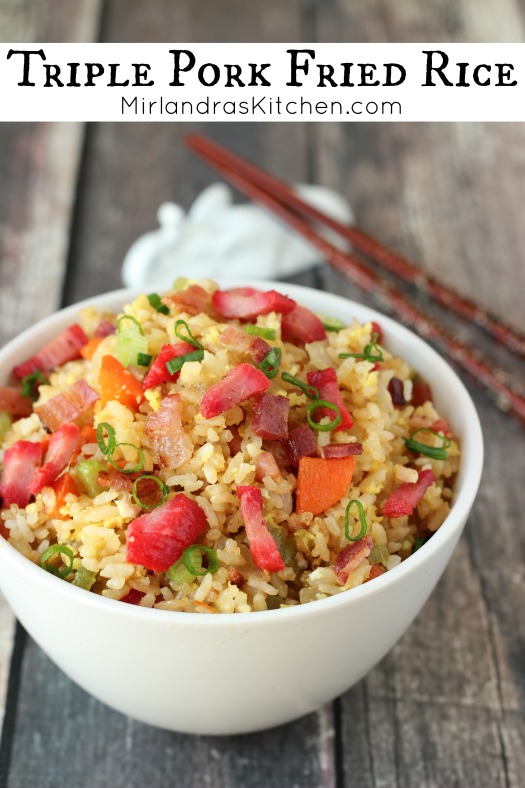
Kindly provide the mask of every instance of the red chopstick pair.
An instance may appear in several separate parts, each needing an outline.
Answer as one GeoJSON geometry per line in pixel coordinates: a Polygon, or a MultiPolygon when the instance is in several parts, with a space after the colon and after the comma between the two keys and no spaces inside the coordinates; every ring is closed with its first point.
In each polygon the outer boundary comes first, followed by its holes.
{"type": "Polygon", "coordinates": [[[245,195],[269,209],[316,246],[329,263],[365,292],[373,292],[397,318],[425,338],[434,342],[452,360],[472,376],[476,382],[494,396],[499,407],[515,416],[525,425],[525,396],[508,382],[504,373],[488,364],[476,350],[459,341],[381,277],[381,273],[353,254],[342,250],[330,242],[316,230],[313,221],[330,228],[352,244],[353,248],[383,268],[412,283],[427,293],[436,301],[462,317],[479,325],[498,342],[517,354],[525,356],[525,337],[493,316],[484,312],[471,301],[454,292],[427,275],[403,257],[382,247],[379,243],[358,229],[341,224],[299,198],[287,184],[202,135],[192,134],[186,138],[186,144],[218,171],[245,195]]]}

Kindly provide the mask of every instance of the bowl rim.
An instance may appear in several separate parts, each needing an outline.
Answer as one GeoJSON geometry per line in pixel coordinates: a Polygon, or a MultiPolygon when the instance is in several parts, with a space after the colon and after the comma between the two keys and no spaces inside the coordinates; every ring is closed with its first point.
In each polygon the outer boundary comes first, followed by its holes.
{"type": "MultiPolygon", "coordinates": [[[[289,625],[304,618],[327,614],[343,606],[358,604],[362,600],[403,582],[407,576],[431,563],[434,556],[447,541],[459,538],[477,493],[483,468],[483,438],[479,417],[469,393],[458,375],[440,355],[422,339],[397,321],[368,306],[333,293],[290,283],[249,277],[245,279],[221,277],[217,282],[222,286],[254,286],[279,289],[300,301],[315,299],[346,313],[362,322],[378,321],[385,330],[387,347],[389,331],[395,333],[397,339],[412,343],[420,355],[427,352],[437,370],[444,375],[456,398],[460,398],[465,418],[462,452],[462,464],[468,460],[461,489],[455,494],[449,514],[443,524],[418,551],[370,583],[366,583],[330,597],[281,609],[259,611],[255,614],[221,614],[217,616],[179,611],[167,611],[127,604],[95,594],[90,594],[46,572],[16,550],[0,534],[0,561],[7,560],[32,583],[52,589],[76,602],[122,616],[171,626],[175,625],[238,628],[263,626],[274,621],[289,625]],[[463,456],[467,434],[468,459],[463,456]]],[[[0,349],[0,384],[4,385],[8,378],[1,375],[2,364],[23,345],[34,340],[41,333],[63,322],[83,309],[94,306],[99,310],[114,308],[119,304],[123,306],[143,292],[134,288],[123,288],[87,298],[79,302],[54,312],[23,331],[0,349]]],[[[326,309],[321,302],[320,312],[326,309]]]]}

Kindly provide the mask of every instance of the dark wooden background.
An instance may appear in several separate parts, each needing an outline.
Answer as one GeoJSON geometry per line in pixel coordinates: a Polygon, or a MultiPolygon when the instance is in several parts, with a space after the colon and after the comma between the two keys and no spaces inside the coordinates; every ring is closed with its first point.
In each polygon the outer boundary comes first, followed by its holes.
{"type": "MultiPolygon", "coordinates": [[[[224,739],[178,735],[151,728],[115,713],[86,695],[59,672],[13,620],[4,602],[0,602],[0,714],[5,709],[0,747],[0,786],[11,788],[177,786],[313,788],[412,786],[525,786],[525,484],[525,430],[493,407],[489,399],[469,383],[481,416],[486,442],[486,464],[480,492],[461,544],[435,593],[404,638],[369,676],[334,703],[293,724],[259,734],[224,739]]],[[[525,126],[508,124],[136,124],[0,124],[0,341],[4,342],[57,307],[119,286],[122,256],[138,234],[154,226],[156,208],[165,199],[187,205],[215,176],[186,151],[181,141],[188,130],[198,128],[290,180],[324,183],[348,195],[361,226],[525,331],[524,303],[525,285],[525,126]]],[[[0,0],[0,28],[3,41],[231,41],[521,41],[524,34],[524,5],[517,0],[492,3],[473,0],[370,0],[364,4],[341,0],[175,0],[78,0],[74,3],[0,0]]],[[[478,333],[428,304],[427,308],[524,382],[523,365],[494,347],[478,333]]],[[[321,267],[299,281],[361,298],[361,293],[321,267]]]]}

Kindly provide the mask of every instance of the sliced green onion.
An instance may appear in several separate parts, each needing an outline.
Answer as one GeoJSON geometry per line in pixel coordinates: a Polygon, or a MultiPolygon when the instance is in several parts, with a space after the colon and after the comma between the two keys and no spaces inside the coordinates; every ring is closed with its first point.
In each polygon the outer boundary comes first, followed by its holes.
{"type": "Polygon", "coordinates": [[[40,559],[40,566],[47,571],[61,579],[63,579],[69,575],[72,570],[74,557],[70,548],[59,544],[55,544],[45,550],[40,559]],[[49,559],[58,552],[68,558],[69,564],[61,570],[49,563],[49,559]]]}
{"type": "Polygon", "coordinates": [[[106,422],[101,422],[97,427],[96,431],[97,441],[100,450],[105,456],[110,455],[114,452],[116,445],[115,436],[115,432],[112,426],[106,422]],[[104,429],[107,433],[107,444],[104,439],[104,429]]]}
{"type": "Polygon", "coordinates": [[[96,579],[97,573],[87,569],[82,565],[80,565],[79,569],[78,569],[72,582],[72,585],[82,588],[89,591],[94,583],[96,579]]]}
{"type": "Polygon", "coordinates": [[[181,557],[166,571],[166,575],[171,582],[179,586],[183,584],[191,584],[194,580],[195,575],[189,572],[184,565],[182,557],[181,557]]]}
{"type": "Polygon", "coordinates": [[[141,325],[137,319],[130,315],[125,314],[118,318],[116,326],[117,328],[117,333],[120,333],[121,329],[121,325],[124,320],[129,320],[133,322],[141,335],[145,335],[141,325]]]}
{"type": "Polygon", "coordinates": [[[315,387],[309,384],[304,383],[287,372],[283,372],[281,375],[282,380],[298,387],[308,398],[313,399],[319,399],[320,395],[319,390],[315,387]]]}
{"type": "Polygon", "coordinates": [[[374,544],[371,551],[369,555],[369,563],[374,564],[380,563],[386,566],[390,554],[386,545],[374,544]]]}
{"type": "Polygon", "coordinates": [[[38,385],[47,384],[48,380],[42,372],[38,369],[33,372],[25,376],[21,379],[22,391],[22,395],[29,397],[34,401],[38,398],[38,395],[34,392],[38,385]]]}
{"type": "Polygon", "coordinates": [[[175,322],[175,329],[174,327],[175,334],[179,339],[192,345],[197,349],[203,350],[204,348],[202,344],[195,338],[190,329],[186,321],[180,319],[175,322]],[[184,326],[186,333],[184,335],[180,329],[180,326],[184,326]]]}
{"type": "Polygon", "coordinates": [[[140,366],[149,366],[153,358],[151,354],[145,353],[138,353],[137,358],[137,365],[140,366]]]}
{"type": "Polygon", "coordinates": [[[259,364],[259,369],[265,374],[267,378],[272,379],[277,375],[282,357],[282,348],[271,348],[271,349],[259,364]]]}
{"type": "Polygon", "coordinates": [[[143,469],[144,463],[144,453],[140,448],[133,444],[125,442],[120,443],[116,443],[115,448],[122,446],[129,446],[135,449],[139,454],[140,458],[138,463],[136,466],[129,468],[122,468],[114,461],[112,456],[107,455],[108,462],[116,469],[124,473],[130,473],[139,472],[143,469]]]}
{"type": "Polygon", "coordinates": [[[89,497],[94,498],[99,494],[103,492],[106,488],[102,487],[97,481],[99,472],[106,470],[105,465],[94,459],[86,459],[79,462],[77,466],[77,473],[80,480],[85,491],[89,497]]]}
{"type": "Polygon", "coordinates": [[[132,488],[132,496],[136,503],[144,509],[152,509],[157,507],[165,502],[169,489],[160,478],[152,474],[143,474],[134,480],[132,488]],[[162,497],[160,501],[149,504],[141,500],[138,488],[139,482],[146,479],[150,479],[154,481],[160,489],[162,497]]]}
{"type": "Polygon", "coordinates": [[[150,305],[158,312],[169,316],[169,307],[161,302],[160,296],[156,293],[152,293],[147,296],[150,305]]]}
{"type": "Polygon", "coordinates": [[[346,328],[346,324],[341,320],[337,318],[322,315],[321,318],[325,329],[330,332],[338,332],[346,328]]]}
{"type": "Polygon", "coordinates": [[[377,343],[379,339],[379,334],[375,331],[372,335],[372,341],[365,346],[363,353],[339,354],[339,358],[345,359],[351,357],[365,360],[371,362],[371,363],[382,362],[384,359],[382,351],[378,348],[377,343]]]}
{"type": "Polygon", "coordinates": [[[348,504],[345,511],[345,538],[350,541],[358,541],[366,535],[367,529],[367,523],[364,509],[360,501],[356,499],[352,499],[348,504]],[[350,537],[350,530],[349,517],[350,509],[354,504],[357,506],[361,525],[361,529],[358,535],[355,537],[350,537]]]}
{"type": "Polygon", "coordinates": [[[202,576],[208,573],[215,573],[219,567],[219,561],[215,551],[207,546],[195,544],[185,549],[182,556],[184,565],[188,572],[195,576],[202,576]],[[202,561],[202,555],[205,554],[208,560],[208,566],[203,568],[202,561]]]}
{"type": "Polygon", "coordinates": [[[297,548],[294,540],[288,537],[279,527],[269,524],[268,529],[277,546],[277,548],[282,559],[286,566],[290,566],[297,572],[297,567],[295,559],[297,551],[297,548]]]}
{"type": "Polygon", "coordinates": [[[176,279],[173,284],[172,290],[173,292],[177,292],[187,288],[188,284],[188,280],[189,281],[187,277],[181,276],[176,279]]]}
{"type": "Polygon", "coordinates": [[[12,416],[8,413],[4,411],[0,411],[0,444],[3,440],[5,435],[12,425],[13,421],[12,416]]]}
{"type": "Polygon", "coordinates": [[[323,399],[317,399],[308,404],[306,412],[307,421],[312,428],[317,431],[328,432],[337,427],[342,421],[342,417],[338,406],[323,399]],[[327,424],[323,424],[313,421],[312,415],[318,408],[326,407],[336,412],[335,418],[327,424]]]}
{"type": "Polygon", "coordinates": [[[148,341],[143,333],[139,333],[133,328],[118,331],[116,345],[116,355],[119,362],[125,367],[137,363],[139,355],[147,354],[148,348],[148,341]]]}
{"type": "Polygon", "coordinates": [[[255,325],[248,324],[244,326],[244,329],[248,334],[258,336],[270,340],[276,340],[276,329],[267,327],[262,327],[255,325]]]}
{"type": "Polygon", "coordinates": [[[426,541],[426,539],[422,537],[415,537],[414,543],[413,552],[415,552],[421,548],[426,541]]]}
{"type": "Polygon", "coordinates": [[[447,450],[451,445],[451,441],[444,436],[428,428],[423,427],[414,431],[409,438],[404,440],[406,448],[417,453],[439,460],[447,460],[447,450]],[[440,438],[443,442],[440,447],[433,447],[413,439],[418,432],[425,432],[430,433],[436,437],[440,438]]]}
{"type": "Polygon", "coordinates": [[[166,368],[171,375],[180,370],[185,363],[191,361],[202,361],[204,357],[204,352],[201,348],[196,350],[169,360],[166,364],[166,368]]]}

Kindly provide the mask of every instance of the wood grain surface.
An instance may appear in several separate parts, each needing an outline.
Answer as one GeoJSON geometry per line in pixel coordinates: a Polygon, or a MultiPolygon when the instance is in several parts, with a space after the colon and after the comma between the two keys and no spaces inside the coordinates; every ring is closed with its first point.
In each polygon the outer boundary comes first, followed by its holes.
{"type": "MultiPolygon", "coordinates": [[[[487,446],[482,486],[464,535],[436,591],[401,641],[367,677],[334,703],[295,723],[255,735],[221,738],[184,736],[160,731],[114,713],[71,683],[18,627],[9,676],[7,706],[0,745],[0,785],[8,788],[137,786],[299,788],[358,786],[517,788],[525,784],[525,533],[522,522],[525,509],[525,431],[501,412],[471,381],[466,381],[479,411],[487,446]]],[[[525,331],[525,227],[521,216],[525,193],[525,126],[509,124],[136,124],[0,126],[0,337],[2,342],[56,307],[119,286],[122,256],[138,234],[154,227],[159,203],[170,198],[186,206],[216,176],[184,149],[183,135],[196,127],[289,180],[309,180],[331,186],[348,197],[363,228],[525,331]]],[[[215,40],[332,41],[433,41],[522,40],[524,27],[522,6],[515,0],[503,0],[497,5],[467,0],[435,0],[431,3],[373,1],[359,4],[337,0],[242,2],[238,0],[155,0],[145,4],[135,0],[82,1],[70,6],[47,1],[36,4],[0,2],[0,20],[4,40],[205,41],[215,40]]],[[[474,327],[463,325],[418,295],[419,303],[525,384],[523,365],[493,345],[474,327]]],[[[302,282],[378,305],[329,269],[320,268],[298,278],[302,282]]],[[[0,710],[3,704],[14,631],[11,614],[0,605],[0,710]]]]}

